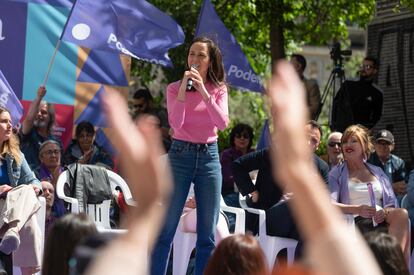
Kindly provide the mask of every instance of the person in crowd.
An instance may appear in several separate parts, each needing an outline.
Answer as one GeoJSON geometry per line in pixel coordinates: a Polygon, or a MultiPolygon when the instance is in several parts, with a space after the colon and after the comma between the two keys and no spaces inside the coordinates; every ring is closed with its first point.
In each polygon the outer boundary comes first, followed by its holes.
{"type": "Polygon", "coordinates": [[[194,183],[195,196],[197,203],[197,236],[195,274],[201,275],[211,253],[215,246],[214,235],[219,213],[222,178],[217,143],[217,130],[224,130],[229,122],[227,96],[227,87],[225,83],[225,73],[221,53],[214,41],[206,37],[199,37],[194,39],[188,53],[187,64],[189,69],[185,72],[182,80],[172,83],[167,88],[167,105],[169,121],[173,131],[173,141],[168,154],[172,170],[174,182],[174,189],[169,206],[167,206],[168,212],[166,221],[153,251],[152,258],[151,274],[156,275],[164,274],[171,245],[187,196],[191,183],[194,183]],[[191,78],[192,85],[187,85],[191,78]]]}
{"type": "Polygon", "coordinates": [[[339,90],[334,97],[332,111],[331,129],[336,131],[343,132],[348,126],[356,124],[361,124],[369,129],[373,128],[380,119],[382,114],[383,100],[383,92],[373,81],[378,73],[379,67],[378,60],[370,55],[364,58],[363,63],[359,72],[360,79],[357,81],[348,80],[344,82],[339,90]]]}
{"type": "Polygon", "coordinates": [[[278,150],[272,150],[272,169],[276,178],[276,182],[280,184],[283,189],[294,194],[294,198],[290,202],[292,213],[306,243],[306,258],[315,274],[381,274],[375,260],[358,232],[354,234],[349,231],[342,215],[329,201],[329,197],[326,186],[316,172],[313,164],[309,162],[312,152],[308,145],[309,141],[306,137],[305,127],[297,127],[305,124],[307,115],[302,86],[292,67],[284,62],[280,62],[275,69],[276,74],[272,78],[269,88],[270,101],[272,106],[273,126],[273,146],[278,150]]]}
{"type": "Polygon", "coordinates": [[[265,256],[257,240],[253,236],[237,234],[225,238],[217,247],[209,260],[204,273],[206,275],[214,275],[218,274],[227,275],[231,275],[235,274],[242,275],[265,275],[269,273],[265,256]]]}
{"type": "Polygon", "coordinates": [[[167,111],[162,107],[156,107],[152,96],[148,88],[144,87],[144,88],[139,89],[134,93],[133,97],[129,101],[130,111],[133,119],[136,119],[139,115],[144,114],[150,114],[155,116],[159,119],[159,123],[162,135],[163,141],[164,146],[166,151],[168,151],[171,145],[170,128],[170,124],[169,126],[167,111]]]}
{"type": "Polygon", "coordinates": [[[392,133],[387,130],[379,130],[375,136],[375,140],[374,145],[375,151],[369,156],[368,162],[372,164],[381,168],[387,176],[393,187],[394,192],[400,202],[402,198],[407,192],[407,185],[405,181],[406,176],[405,161],[400,158],[392,153],[394,149],[395,145],[394,137],[392,133]]]}
{"type": "MultiPolygon", "coordinates": [[[[265,149],[256,151],[241,157],[233,162],[233,172],[235,181],[241,194],[249,197],[245,200],[249,207],[257,208],[266,210],[266,230],[268,235],[275,236],[292,238],[300,241],[299,247],[295,256],[301,256],[301,252],[302,241],[296,225],[289,208],[289,200],[292,195],[288,193],[284,194],[286,190],[281,190],[272,173],[272,162],[270,158],[271,150],[265,149]],[[255,170],[258,170],[257,180],[254,184],[248,173],[255,170]]],[[[310,120],[305,127],[307,133],[308,145],[313,152],[317,150],[322,132],[320,125],[316,121],[310,120]]],[[[329,170],[328,165],[315,154],[313,154],[313,162],[318,171],[320,176],[324,179],[326,185],[328,185],[328,176],[329,170]]],[[[246,229],[254,233],[258,233],[258,217],[255,215],[248,214],[246,218],[246,229]]],[[[279,146],[277,144],[274,150],[278,150],[279,146]]]]}
{"type": "Polygon", "coordinates": [[[20,150],[18,139],[12,132],[11,116],[8,110],[0,107],[0,190],[0,213],[2,217],[0,221],[0,233],[1,231],[0,251],[7,255],[13,253],[13,265],[21,267],[23,274],[31,274],[37,272],[40,267],[40,254],[41,232],[34,215],[40,207],[37,197],[41,192],[41,185],[30,168],[24,156],[20,150]]]}
{"type": "Polygon", "coordinates": [[[377,262],[384,274],[391,275],[410,275],[409,271],[399,244],[395,237],[383,232],[370,232],[364,235],[364,236],[368,244],[377,260],[377,262]]]}
{"type": "Polygon", "coordinates": [[[64,160],[63,162],[67,165],[74,163],[86,164],[90,164],[101,165],[109,169],[114,169],[114,163],[110,154],[103,149],[103,148],[96,144],[95,140],[96,134],[94,126],[90,122],[86,121],[82,121],[76,126],[75,137],[64,153],[64,160]]]}
{"type": "MultiPolygon", "coordinates": [[[[53,128],[55,121],[55,111],[53,105],[44,101],[43,98],[46,93],[46,88],[41,85],[38,89],[36,98],[32,102],[20,129],[20,143],[21,149],[27,159],[28,164],[30,165],[31,169],[36,169],[40,163],[38,158],[40,145],[46,140],[50,139],[60,142],[53,134],[53,128]]],[[[60,146],[62,148],[61,143],[60,146]]]]}
{"type": "Polygon", "coordinates": [[[45,229],[45,240],[46,240],[49,233],[51,227],[56,220],[56,218],[54,214],[53,213],[52,208],[54,204],[55,196],[55,189],[53,185],[50,182],[46,181],[41,181],[42,189],[43,193],[41,194],[45,197],[46,203],[46,208],[45,229]]]}
{"type": "Polygon", "coordinates": [[[304,56],[299,54],[292,54],[290,62],[294,67],[299,77],[302,81],[305,87],[307,103],[309,111],[310,117],[312,119],[317,119],[316,117],[321,104],[321,97],[319,87],[315,79],[308,79],[303,75],[307,65],[307,62],[304,56]]]}
{"type": "MultiPolygon", "coordinates": [[[[277,164],[272,167],[279,183],[286,183],[280,187],[294,193],[296,198],[292,200],[292,213],[308,243],[306,256],[315,274],[331,274],[378,275],[382,273],[359,232],[351,233],[338,209],[330,203],[328,193],[320,177],[316,176],[315,167],[307,160],[312,157],[304,127],[306,119],[305,100],[301,84],[292,67],[284,61],[275,68],[276,73],[272,79],[270,89],[274,127],[274,146],[280,146],[279,150],[272,151],[272,156],[277,164]]],[[[166,201],[171,188],[170,176],[159,160],[161,144],[155,123],[151,118],[143,118],[138,125],[138,129],[134,129],[133,122],[129,119],[126,104],[120,95],[114,93],[106,95],[104,101],[108,114],[108,118],[114,132],[112,141],[119,151],[124,152],[120,156],[125,164],[125,172],[131,180],[129,184],[134,198],[141,203],[130,212],[128,232],[112,242],[98,255],[86,274],[112,274],[147,274],[147,261],[144,255],[152,249],[167,209],[159,204],[166,201]]]]}
{"type": "Polygon", "coordinates": [[[86,214],[82,213],[80,214],[69,214],[59,219],[53,224],[46,242],[42,267],[42,275],[53,275],[57,274],[64,275],[69,275],[69,270],[70,260],[77,245],[84,239],[92,235],[98,233],[94,222],[86,214]]]}
{"type": "Polygon", "coordinates": [[[328,147],[327,146],[328,160],[328,164],[331,170],[334,166],[335,166],[342,163],[343,161],[343,156],[341,148],[341,141],[342,133],[338,132],[332,132],[328,137],[327,143],[328,147]]]}
{"type": "Polygon", "coordinates": [[[374,230],[383,230],[396,237],[407,260],[409,256],[408,215],[406,209],[396,208],[398,204],[391,185],[388,178],[381,168],[370,164],[365,161],[369,156],[373,148],[367,129],[360,125],[354,125],[348,127],[344,132],[341,140],[344,157],[344,163],[335,167],[330,171],[329,178],[329,184],[332,198],[343,213],[355,215],[355,223],[362,232],[366,232],[374,230]]]}
{"type": "Polygon", "coordinates": [[[225,150],[221,153],[220,160],[222,172],[223,181],[222,182],[222,189],[221,193],[225,202],[228,206],[240,207],[239,202],[239,194],[236,187],[232,171],[232,162],[238,158],[244,155],[253,151],[252,146],[254,136],[253,134],[253,130],[248,124],[240,123],[235,125],[232,129],[230,133],[230,143],[231,147],[225,150]]]}
{"type": "MultiPolygon", "coordinates": [[[[40,145],[39,152],[40,165],[35,171],[36,177],[41,181],[46,181],[51,183],[54,188],[56,187],[57,181],[60,175],[64,171],[64,167],[61,166],[61,152],[60,145],[57,141],[53,140],[47,140],[40,145]]],[[[63,200],[57,197],[55,192],[54,201],[52,207],[52,213],[54,217],[58,218],[66,214],[67,210],[63,200]]]]}
{"type": "Polygon", "coordinates": [[[321,126],[317,121],[313,120],[309,120],[306,125],[306,129],[308,133],[308,142],[311,147],[314,154],[313,155],[313,159],[317,168],[320,173],[320,174],[325,182],[328,183],[329,171],[329,167],[327,163],[318,156],[317,157],[316,152],[319,148],[322,136],[323,136],[323,131],[321,126]]]}

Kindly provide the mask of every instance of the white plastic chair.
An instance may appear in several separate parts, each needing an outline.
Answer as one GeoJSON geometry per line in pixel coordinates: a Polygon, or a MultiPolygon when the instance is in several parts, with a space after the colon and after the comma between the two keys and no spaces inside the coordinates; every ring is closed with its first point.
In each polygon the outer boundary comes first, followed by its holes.
{"type": "MultiPolygon", "coordinates": [[[[180,219],[173,242],[173,275],[185,275],[187,270],[190,257],[192,252],[196,245],[197,235],[195,231],[195,226],[191,231],[184,231],[186,226],[183,226],[183,219],[180,219]]],[[[223,198],[221,197],[220,207],[222,211],[230,212],[235,214],[236,216],[235,234],[245,234],[245,214],[244,210],[240,208],[232,207],[226,205],[223,198]]],[[[228,236],[231,235],[228,229],[227,221],[224,214],[220,213],[217,227],[216,236],[216,246],[223,239],[228,236]]],[[[194,220],[194,224],[196,223],[195,212],[193,212],[194,217],[192,217],[194,220]]]]}
{"type": "Polygon", "coordinates": [[[270,270],[272,270],[278,253],[283,249],[287,248],[287,260],[288,264],[292,264],[294,260],[294,256],[296,248],[298,241],[294,239],[274,236],[268,236],[266,228],[266,214],[264,210],[260,209],[252,208],[248,207],[246,201],[246,197],[243,197],[240,193],[239,197],[239,201],[242,208],[247,211],[254,214],[259,215],[259,233],[258,240],[265,255],[269,266],[270,270]]]}
{"type": "MultiPolygon", "coordinates": [[[[41,257],[40,260],[43,261],[43,257],[45,238],[45,232],[46,212],[46,201],[44,197],[39,195],[38,199],[40,204],[40,208],[36,213],[36,219],[40,229],[41,233],[41,254],[40,252],[41,257]]],[[[16,266],[13,266],[13,274],[16,275],[20,275],[21,273],[20,267],[16,266]]],[[[41,274],[41,270],[35,274],[39,275],[41,274]]]]}
{"type": "MultiPolygon", "coordinates": [[[[127,231],[119,229],[111,229],[110,222],[110,206],[111,200],[106,200],[99,204],[88,204],[85,208],[85,213],[93,220],[94,220],[98,230],[103,232],[104,231],[109,231],[113,233],[122,233],[127,231]]],[[[60,175],[57,182],[56,189],[57,196],[63,200],[71,205],[71,213],[79,213],[79,204],[76,198],[65,196],[64,189],[65,185],[68,181],[68,171],[63,171],[60,175]]],[[[115,190],[116,187],[119,186],[123,192],[124,198],[127,204],[133,206],[135,204],[128,186],[121,176],[109,170],[107,170],[108,176],[110,182],[111,190],[115,190]]]]}

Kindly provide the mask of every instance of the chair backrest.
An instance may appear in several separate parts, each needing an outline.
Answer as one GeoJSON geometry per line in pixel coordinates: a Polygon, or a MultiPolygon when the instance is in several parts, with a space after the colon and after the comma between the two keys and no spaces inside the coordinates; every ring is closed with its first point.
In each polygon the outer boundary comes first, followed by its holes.
{"type": "Polygon", "coordinates": [[[408,206],[408,199],[407,194],[405,194],[402,199],[401,202],[401,208],[406,208],[407,210],[408,206]]]}
{"type": "MultiPolygon", "coordinates": [[[[98,228],[111,229],[109,216],[110,212],[110,208],[111,200],[106,200],[99,204],[88,204],[85,208],[85,213],[94,220],[98,228]]],[[[60,175],[57,182],[56,190],[57,196],[63,200],[71,205],[71,213],[79,213],[79,204],[76,198],[66,196],[64,192],[64,187],[69,181],[68,177],[69,175],[68,171],[63,171],[60,175]]],[[[131,193],[127,184],[120,176],[112,171],[107,170],[108,176],[110,182],[111,190],[115,190],[116,187],[119,186],[123,193],[125,201],[129,205],[135,205],[135,202],[133,201],[131,193]]]]}

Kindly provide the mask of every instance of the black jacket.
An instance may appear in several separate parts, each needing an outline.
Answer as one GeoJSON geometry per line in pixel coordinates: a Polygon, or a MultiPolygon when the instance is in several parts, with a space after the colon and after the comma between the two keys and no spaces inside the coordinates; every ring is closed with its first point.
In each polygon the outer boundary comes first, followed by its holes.
{"type": "MultiPolygon", "coordinates": [[[[233,162],[232,168],[235,182],[241,194],[244,196],[251,193],[256,190],[259,192],[259,197],[258,202],[254,204],[250,202],[251,207],[263,209],[268,209],[277,203],[281,198],[283,194],[283,190],[280,189],[273,177],[269,152],[269,149],[263,149],[244,155],[233,162]],[[255,170],[259,170],[257,175],[256,184],[254,184],[248,173],[255,170]]],[[[314,155],[314,162],[321,176],[326,184],[328,185],[329,166],[322,160],[318,156],[314,155]]]]}
{"type": "Polygon", "coordinates": [[[333,103],[332,112],[331,129],[337,131],[342,132],[349,126],[355,124],[360,124],[370,129],[380,120],[382,114],[383,102],[383,94],[381,89],[370,81],[358,80],[360,81],[351,81],[349,80],[344,82],[334,99],[333,103]]]}

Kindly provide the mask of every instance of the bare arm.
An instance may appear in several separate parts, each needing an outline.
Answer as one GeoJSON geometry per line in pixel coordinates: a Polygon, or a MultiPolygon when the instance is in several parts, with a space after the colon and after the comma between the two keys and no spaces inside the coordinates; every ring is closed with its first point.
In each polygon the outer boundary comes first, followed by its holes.
{"type": "Polygon", "coordinates": [[[273,169],[277,178],[277,183],[286,183],[287,192],[292,192],[296,195],[291,201],[292,212],[302,234],[307,242],[308,252],[307,256],[318,272],[329,274],[381,274],[373,256],[359,234],[353,236],[348,232],[346,224],[339,209],[331,204],[328,193],[321,179],[315,171],[315,167],[308,161],[312,155],[306,139],[305,124],[307,119],[303,88],[291,64],[284,62],[277,65],[276,72],[272,79],[269,92],[271,100],[274,129],[273,136],[273,142],[276,149],[272,152],[272,156],[275,160],[273,169]]]}
{"type": "Polygon", "coordinates": [[[33,126],[34,121],[38,112],[39,112],[40,104],[42,100],[46,93],[46,89],[44,86],[40,86],[38,89],[36,98],[33,100],[30,106],[27,114],[22,124],[22,132],[25,136],[26,135],[30,132],[33,126]]]}

